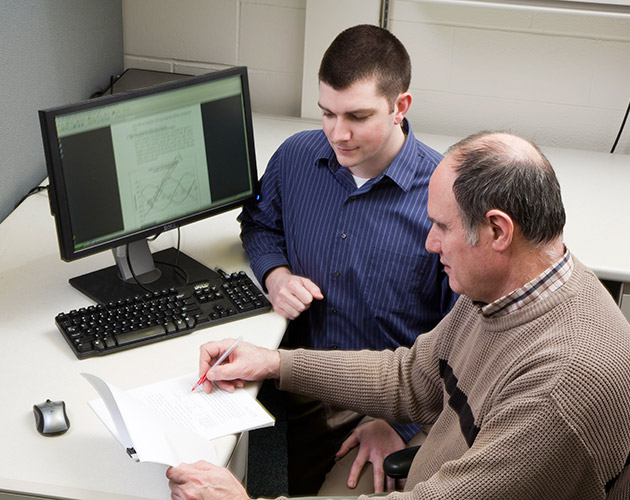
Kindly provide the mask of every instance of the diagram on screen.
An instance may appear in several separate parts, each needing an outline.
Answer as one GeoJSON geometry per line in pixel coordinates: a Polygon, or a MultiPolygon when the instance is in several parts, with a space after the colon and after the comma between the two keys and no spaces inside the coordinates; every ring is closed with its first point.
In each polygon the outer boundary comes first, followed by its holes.
{"type": "Polygon", "coordinates": [[[133,194],[136,212],[137,222],[141,225],[159,220],[164,220],[187,212],[199,206],[200,202],[199,185],[194,155],[184,156],[179,152],[169,159],[165,155],[157,162],[140,172],[136,171],[132,175],[134,190],[133,194]]]}

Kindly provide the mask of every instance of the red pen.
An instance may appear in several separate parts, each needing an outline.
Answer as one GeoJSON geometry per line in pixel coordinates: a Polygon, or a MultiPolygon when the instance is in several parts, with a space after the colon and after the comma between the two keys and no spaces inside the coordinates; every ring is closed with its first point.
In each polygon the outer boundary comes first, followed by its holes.
{"type": "MultiPolygon", "coordinates": [[[[211,369],[217,366],[225,360],[230,353],[234,350],[238,343],[242,340],[242,336],[239,336],[234,342],[218,359],[211,367],[211,369]]],[[[205,382],[207,378],[205,373],[198,381],[192,389],[191,391],[195,391],[196,388],[205,382]]]]}

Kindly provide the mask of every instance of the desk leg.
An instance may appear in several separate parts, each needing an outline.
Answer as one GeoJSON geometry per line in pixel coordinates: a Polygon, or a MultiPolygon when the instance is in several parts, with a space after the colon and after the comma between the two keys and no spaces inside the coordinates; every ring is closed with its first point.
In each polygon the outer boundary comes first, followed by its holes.
{"type": "Polygon", "coordinates": [[[600,279],[602,283],[610,293],[615,301],[620,308],[623,300],[624,288],[624,283],[616,281],[600,279]]]}
{"type": "Polygon", "coordinates": [[[622,312],[628,321],[630,322],[630,283],[624,283],[622,289],[622,297],[620,307],[622,312]]]}
{"type": "Polygon", "coordinates": [[[242,432],[239,437],[238,440],[227,466],[230,471],[245,485],[247,484],[247,473],[249,432],[242,432]]]}

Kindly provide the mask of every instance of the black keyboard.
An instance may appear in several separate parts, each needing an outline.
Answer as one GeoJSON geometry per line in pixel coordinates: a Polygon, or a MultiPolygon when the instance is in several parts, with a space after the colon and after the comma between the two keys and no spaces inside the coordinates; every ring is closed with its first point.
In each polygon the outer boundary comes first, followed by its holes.
{"type": "Polygon", "coordinates": [[[230,274],[219,272],[220,278],[196,282],[179,288],[171,288],[90,306],[57,315],[55,319],[57,326],[77,357],[81,359],[108,354],[191,333],[197,329],[215,325],[262,313],[271,309],[270,303],[244,271],[230,274]]]}

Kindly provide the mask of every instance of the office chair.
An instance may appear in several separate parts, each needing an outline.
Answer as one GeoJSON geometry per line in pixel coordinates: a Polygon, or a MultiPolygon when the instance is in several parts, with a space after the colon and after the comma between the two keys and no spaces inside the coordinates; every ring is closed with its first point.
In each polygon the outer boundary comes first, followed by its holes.
{"type": "Polygon", "coordinates": [[[386,475],[394,479],[402,479],[407,477],[411,464],[420,447],[421,446],[413,446],[390,454],[384,459],[383,464],[384,471],[386,475]]]}

